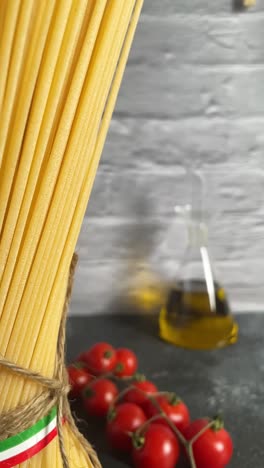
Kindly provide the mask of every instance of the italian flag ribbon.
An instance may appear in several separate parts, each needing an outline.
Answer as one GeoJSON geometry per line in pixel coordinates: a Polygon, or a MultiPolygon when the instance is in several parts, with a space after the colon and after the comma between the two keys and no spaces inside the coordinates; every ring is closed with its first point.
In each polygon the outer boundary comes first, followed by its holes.
{"type": "Polygon", "coordinates": [[[55,406],[48,415],[44,417],[31,427],[20,433],[7,439],[0,441],[0,468],[10,468],[20,464],[29,459],[42,450],[57,436],[57,409],[55,406]]]}

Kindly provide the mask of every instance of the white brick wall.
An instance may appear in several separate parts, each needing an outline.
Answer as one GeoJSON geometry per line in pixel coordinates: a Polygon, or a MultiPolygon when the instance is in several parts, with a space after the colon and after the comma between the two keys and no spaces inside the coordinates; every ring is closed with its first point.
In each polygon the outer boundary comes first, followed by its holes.
{"type": "Polygon", "coordinates": [[[179,259],[183,248],[182,225],[172,222],[172,205],[186,201],[186,187],[184,181],[184,166],[191,162],[204,173],[211,196],[207,206],[210,211],[210,247],[231,298],[234,310],[264,310],[264,154],[264,0],[258,0],[256,8],[240,14],[232,12],[231,0],[145,0],[145,4],[118,101],[115,113],[78,244],[80,259],[74,295],[73,312],[78,313],[91,313],[102,309],[118,286],[123,263],[127,255],[126,241],[133,219],[131,204],[134,193],[144,190],[153,203],[153,209],[145,223],[160,233],[157,239],[157,254],[163,270],[172,268],[171,255],[179,259]],[[168,243],[160,249],[160,243],[168,229],[168,243]]]}

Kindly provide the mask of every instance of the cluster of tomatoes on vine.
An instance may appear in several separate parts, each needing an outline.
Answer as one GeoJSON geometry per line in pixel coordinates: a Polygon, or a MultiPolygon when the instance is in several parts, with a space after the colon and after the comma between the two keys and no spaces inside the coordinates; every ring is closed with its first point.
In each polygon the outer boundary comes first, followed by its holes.
{"type": "Polygon", "coordinates": [[[191,421],[189,410],[185,403],[173,393],[169,392],[159,391],[154,383],[146,379],[143,375],[137,374],[138,366],[138,360],[134,352],[126,348],[114,349],[109,343],[97,343],[89,349],[81,354],[73,364],[68,367],[69,380],[71,387],[71,397],[76,398],[81,397],[88,415],[106,419],[106,433],[107,439],[112,449],[119,453],[130,453],[135,468],[175,468],[179,460],[181,449],[189,462],[190,468],[225,468],[230,462],[233,451],[233,446],[230,434],[224,429],[222,419],[218,417],[213,419],[205,418],[191,421]],[[120,389],[120,385],[125,388],[120,389]]]}

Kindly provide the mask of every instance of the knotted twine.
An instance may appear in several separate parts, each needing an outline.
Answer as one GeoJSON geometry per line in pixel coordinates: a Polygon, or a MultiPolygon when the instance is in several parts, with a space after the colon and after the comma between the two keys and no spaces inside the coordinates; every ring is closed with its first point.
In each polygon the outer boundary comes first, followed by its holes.
{"type": "Polygon", "coordinates": [[[56,358],[56,363],[54,377],[50,378],[45,377],[40,374],[19,366],[1,356],[0,357],[0,366],[4,367],[15,374],[19,375],[39,384],[43,387],[43,391],[27,403],[0,415],[0,440],[4,440],[21,432],[27,429],[33,425],[48,414],[54,406],[57,406],[57,426],[59,445],[63,464],[63,468],[71,468],[68,460],[65,447],[63,433],[63,419],[65,419],[74,435],[86,452],[94,468],[102,468],[95,451],[85,438],[82,435],[77,428],[72,414],[67,396],[70,390],[67,371],[65,365],[65,352],[66,322],[72,290],[75,269],[78,259],[77,254],[74,254],[71,263],[68,280],[67,289],[58,336],[56,358]]]}

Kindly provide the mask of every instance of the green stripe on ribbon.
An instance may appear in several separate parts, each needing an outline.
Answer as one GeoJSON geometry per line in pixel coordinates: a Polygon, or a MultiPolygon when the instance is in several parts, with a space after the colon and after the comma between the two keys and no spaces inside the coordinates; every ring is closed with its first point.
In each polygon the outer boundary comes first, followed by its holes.
{"type": "Polygon", "coordinates": [[[48,426],[48,425],[57,415],[57,407],[54,407],[48,415],[44,417],[36,423],[33,426],[18,434],[2,441],[0,441],[0,452],[2,452],[6,450],[18,445],[34,436],[43,429],[48,426]]]}

